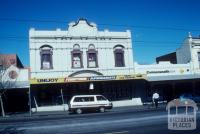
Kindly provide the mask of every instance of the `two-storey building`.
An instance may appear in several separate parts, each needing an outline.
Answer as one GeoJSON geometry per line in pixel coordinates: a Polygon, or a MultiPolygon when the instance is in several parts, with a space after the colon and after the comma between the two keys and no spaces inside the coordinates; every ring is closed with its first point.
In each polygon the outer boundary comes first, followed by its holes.
{"type": "Polygon", "coordinates": [[[79,94],[97,93],[102,94],[112,100],[132,99],[134,97],[133,92],[134,81],[127,81],[135,78],[132,42],[131,33],[129,30],[122,32],[108,31],[110,30],[99,31],[96,24],[90,23],[85,19],[79,19],[78,21],[69,23],[67,30],[55,29],[57,30],[38,30],[31,28],[29,32],[30,57],[31,75],[31,87],[33,98],[37,105],[55,105],[61,103],[61,98],[64,98],[65,103],[70,99],[72,95],[79,94]]]}
{"type": "Polygon", "coordinates": [[[30,41],[30,62],[32,71],[31,72],[31,78],[38,78],[61,77],[67,77],[71,76],[75,77],[86,76],[107,75],[126,74],[134,73],[133,66],[133,56],[131,35],[130,31],[120,32],[111,32],[107,30],[102,31],[98,31],[96,24],[87,22],[85,19],[81,19],[75,23],[73,22],[69,24],[68,30],[63,30],[59,29],[50,31],[45,30],[45,31],[40,30],[30,29],[29,35],[30,41]]]}

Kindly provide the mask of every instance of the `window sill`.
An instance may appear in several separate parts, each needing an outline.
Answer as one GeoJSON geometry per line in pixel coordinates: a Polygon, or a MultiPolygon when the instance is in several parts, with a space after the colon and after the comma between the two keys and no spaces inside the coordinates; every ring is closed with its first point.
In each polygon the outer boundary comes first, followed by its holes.
{"type": "Polygon", "coordinates": [[[85,67],[83,67],[70,67],[73,69],[81,69],[85,67]]]}
{"type": "Polygon", "coordinates": [[[114,66],[119,68],[120,67],[127,67],[125,66],[114,66]]]}
{"type": "Polygon", "coordinates": [[[98,66],[94,67],[86,67],[89,68],[98,68],[98,66]]]}
{"type": "Polygon", "coordinates": [[[45,69],[41,68],[40,70],[53,70],[53,68],[45,69]]]}

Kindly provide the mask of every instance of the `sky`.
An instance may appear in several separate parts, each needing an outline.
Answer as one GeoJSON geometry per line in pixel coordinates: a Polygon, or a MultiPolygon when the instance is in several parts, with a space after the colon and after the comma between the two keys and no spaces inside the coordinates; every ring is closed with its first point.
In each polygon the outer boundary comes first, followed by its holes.
{"type": "Polygon", "coordinates": [[[131,30],[134,56],[134,61],[135,61],[141,64],[150,64],[155,63],[155,58],[162,55],[176,51],[181,45],[184,39],[188,36],[188,32],[191,32],[192,36],[198,37],[200,33],[200,7],[199,9],[200,1],[198,0],[0,0],[0,53],[7,54],[17,54],[25,66],[29,66],[29,52],[28,33],[29,29],[33,27],[37,30],[54,30],[59,27],[63,30],[67,30],[68,23],[72,21],[76,21],[80,18],[84,18],[91,22],[95,22],[97,25],[99,30],[109,29],[111,31],[126,31],[127,29],[131,30]]]}

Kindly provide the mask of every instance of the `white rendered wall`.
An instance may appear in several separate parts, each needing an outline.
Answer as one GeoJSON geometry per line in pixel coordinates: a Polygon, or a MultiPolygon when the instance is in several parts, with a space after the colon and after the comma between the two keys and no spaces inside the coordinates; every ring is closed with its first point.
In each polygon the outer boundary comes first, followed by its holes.
{"type": "Polygon", "coordinates": [[[191,63],[191,70],[194,72],[200,72],[200,68],[198,56],[198,52],[200,52],[200,38],[192,38],[191,36],[189,37],[184,41],[182,46],[176,51],[177,57],[177,62],[178,64],[182,64],[191,63]]]}
{"type": "Polygon", "coordinates": [[[144,65],[140,65],[136,63],[135,64],[135,70],[136,74],[147,74],[147,76],[162,76],[173,75],[190,74],[192,73],[191,67],[190,63],[186,64],[172,64],[169,62],[161,62],[158,64],[144,65]]]}
{"type": "Polygon", "coordinates": [[[130,31],[120,32],[111,32],[107,30],[103,31],[98,31],[95,24],[92,23],[93,27],[88,26],[84,21],[80,21],[77,25],[73,27],[74,23],[70,23],[69,26],[68,31],[62,31],[58,29],[54,31],[41,31],[33,29],[30,29],[29,34],[30,59],[31,73],[31,78],[38,78],[61,77],[66,77],[73,73],[77,71],[84,70],[94,70],[103,74],[104,75],[117,75],[134,74],[133,54],[132,50],[132,46],[131,35],[130,31]],[[40,52],[39,48],[45,44],[53,47],[53,70],[41,70],[40,52]],[[81,49],[83,52],[83,68],[77,69],[72,68],[71,61],[71,53],[74,44],[79,44],[81,49]],[[98,56],[98,68],[87,68],[87,52],[89,44],[94,44],[96,49],[98,52],[97,56],[98,56]],[[115,67],[114,55],[113,51],[114,46],[121,44],[125,47],[124,52],[125,63],[125,67],[115,67]]]}
{"type": "Polygon", "coordinates": [[[191,53],[193,66],[193,70],[196,72],[199,72],[200,70],[200,68],[198,56],[198,52],[200,52],[200,38],[198,39],[192,39],[191,53]]]}
{"type": "Polygon", "coordinates": [[[182,46],[178,49],[177,49],[176,53],[177,57],[177,63],[180,64],[186,64],[190,62],[191,60],[191,49],[190,51],[191,44],[190,46],[191,42],[191,38],[186,38],[188,39],[185,39],[182,46]]]}

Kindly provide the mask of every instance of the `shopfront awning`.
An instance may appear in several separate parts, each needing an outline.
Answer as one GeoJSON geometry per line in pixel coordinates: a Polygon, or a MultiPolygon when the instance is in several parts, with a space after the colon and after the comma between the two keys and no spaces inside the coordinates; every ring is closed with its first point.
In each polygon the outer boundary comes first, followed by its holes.
{"type": "Polygon", "coordinates": [[[194,79],[199,79],[200,78],[200,74],[184,74],[180,75],[172,75],[158,76],[147,76],[147,81],[162,81],[175,80],[179,80],[194,79]]]}
{"type": "Polygon", "coordinates": [[[81,82],[86,82],[103,81],[109,81],[122,80],[126,80],[141,79],[145,79],[145,75],[138,74],[140,75],[121,75],[105,76],[100,76],[84,77],[72,77],[56,78],[36,78],[30,79],[30,84],[42,84],[59,83],[64,83],[81,82]]]}
{"type": "Polygon", "coordinates": [[[3,82],[1,86],[3,87],[0,87],[1,89],[5,89],[9,90],[14,89],[28,89],[30,86],[29,81],[5,81],[7,82],[3,82]]]}

